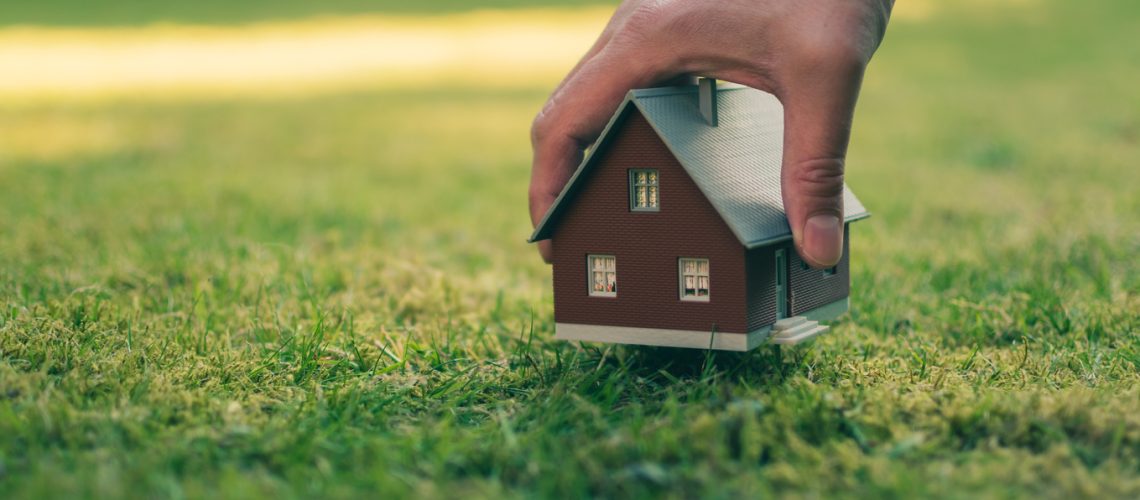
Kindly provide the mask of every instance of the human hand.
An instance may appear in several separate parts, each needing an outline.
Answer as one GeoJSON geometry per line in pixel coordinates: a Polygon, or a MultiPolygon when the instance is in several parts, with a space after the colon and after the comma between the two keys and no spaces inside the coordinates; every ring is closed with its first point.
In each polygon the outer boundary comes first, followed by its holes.
{"type": "MultiPolygon", "coordinates": [[[[539,223],[583,158],[583,150],[596,139],[629,89],[658,86],[687,75],[700,75],[735,82],[772,93],[782,102],[785,112],[785,130],[781,185],[784,204],[799,255],[813,267],[831,267],[841,259],[843,244],[843,187],[844,165],[854,109],[866,66],[883,37],[894,0],[626,0],[616,11],[598,40],[555,90],[534,122],[531,133],[534,153],[529,198],[532,223],[539,223]]],[[[551,241],[539,241],[539,250],[546,261],[551,261],[551,241]]]]}

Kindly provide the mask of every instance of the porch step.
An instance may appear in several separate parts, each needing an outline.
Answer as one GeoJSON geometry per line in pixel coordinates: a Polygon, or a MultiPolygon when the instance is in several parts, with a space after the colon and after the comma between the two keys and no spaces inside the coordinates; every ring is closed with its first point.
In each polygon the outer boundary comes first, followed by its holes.
{"type": "Polygon", "coordinates": [[[805,321],[791,327],[775,330],[778,335],[782,337],[793,337],[810,330],[814,329],[819,323],[805,321]]]}
{"type": "Polygon", "coordinates": [[[786,318],[778,320],[772,327],[773,331],[781,330],[793,327],[800,324],[807,322],[806,317],[802,316],[793,316],[795,317],[786,318]]]}
{"type": "Polygon", "coordinates": [[[769,341],[774,344],[785,345],[794,345],[810,339],[828,330],[828,326],[821,325],[816,321],[808,321],[804,316],[795,316],[797,317],[783,319],[777,322],[773,327],[769,341]]]}
{"type": "Polygon", "coordinates": [[[810,339],[828,330],[830,327],[823,325],[818,325],[813,328],[798,333],[793,336],[788,336],[785,334],[779,334],[771,337],[770,342],[774,344],[785,345],[795,345],[810,339]]]}

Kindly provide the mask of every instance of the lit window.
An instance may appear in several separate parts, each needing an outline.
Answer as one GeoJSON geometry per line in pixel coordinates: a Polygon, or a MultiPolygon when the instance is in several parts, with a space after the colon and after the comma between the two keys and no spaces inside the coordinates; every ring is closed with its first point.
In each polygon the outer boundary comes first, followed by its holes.
{"type": "Polygon", "coordinates": [[[704,301],[709,301],[709,259],[699,259],[681,258],[679,262],[680,286],[681,300],[704,301]]]}
{"type": "Polygon", "coordinates": [[[630,188],[631,210],[638,211],[657,211],[659,208],[659,194],[658,171],[650,169],[635,169],[630,171],[630,188]]]}
{"type": "Polygon", "coordinates": [[[588,255],[588,266],[589,274],[588,279],[590,296],[612,297],[616,297],[617,293],[616,276],[616,260],[614,256],[596,255],[588,255]]]}

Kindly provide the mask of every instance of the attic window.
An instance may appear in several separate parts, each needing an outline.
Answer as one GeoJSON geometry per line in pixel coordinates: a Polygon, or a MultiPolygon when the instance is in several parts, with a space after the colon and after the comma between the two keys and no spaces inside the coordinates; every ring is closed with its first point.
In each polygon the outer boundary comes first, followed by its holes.
{"type": "Polygon", "coordinates": [[[590,296],[607,297],[617,297],[616,272],[616,259],[614,256],[602,255],[588,255],[587,259],[588,263],[588,288],[590,296]]]}
{"type": "Polygon", "coordinates": [[[709,301],[709,259],[680,258],[679,263],[680,289],[680,296],[681,300],[692,301],[709,301]]]}
{"type": "Polygon", "coordinates": [[[655,169],[632,169],[630,172],[630,199],[632,211],[659,211],[659,184],[658,171],[655,169]]]}

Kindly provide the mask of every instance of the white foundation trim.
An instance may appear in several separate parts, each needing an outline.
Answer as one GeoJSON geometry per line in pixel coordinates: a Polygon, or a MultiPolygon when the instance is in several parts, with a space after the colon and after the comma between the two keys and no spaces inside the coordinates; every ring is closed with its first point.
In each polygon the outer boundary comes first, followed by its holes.
{"type": "Polygon", "coordinates": [[[748,351],[764,343],[770,331],[770,326],[747,334],[630,327],[560,323],[555,324],[555,338],[561,340],[571,340],[672,347],[737,351],[748,351]]]}
{"type": "MultiPolygon", "coordinates": [[[[612,326],[565,323],[555,323],[555,338],[560,340],[602,342],[624,344],[736,351],[749,351],[767,342],[771,331],[771,325],[746,334],[701,331],[612,326]]],[[[835,319],[847,311],[849,306],[849,298],[845,298],[809,311],[801,315],[811,321],[827,321],[835,319]]]]}

